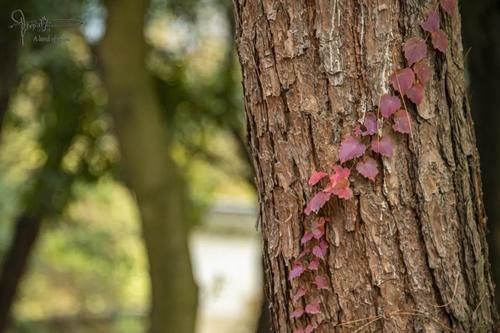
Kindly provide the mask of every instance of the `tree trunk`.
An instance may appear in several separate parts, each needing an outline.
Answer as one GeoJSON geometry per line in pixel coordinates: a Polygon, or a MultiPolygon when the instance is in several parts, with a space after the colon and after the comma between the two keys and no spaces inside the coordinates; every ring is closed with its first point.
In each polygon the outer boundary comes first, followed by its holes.
{"type": "Polygon", "coordinates": [[[249,142],[256,172],[264,246],[268,293],[275,332],[288,332],[308,324],[319,327],[314,332],[494,332],[497,317],[489,268],[479,166],[472,123],[464,85],[463,57],[458,12],[452,18],[442,15],[441,24],[451,40],[446,55],[431,51],[429,62],[433,71],[424,102],[418,108],[408,105],[413,122],[411,138],[394,135],[395,151],[392,157],[382,159],[381,174],[373,184],[356,175],[351,176],[354,198],[347,201],[333,200],[323,210],[331,219],[325,236],[331,247],[326,260],[330,291],[322,293],[320,317],[292,319],[292,290],[297,282],[289,280],[289,272],[300,251],[300,239],[310,219],[303,216],[304,207],[314,193],[307,181],[313,170],[329,170],[338,159],[339,142],[350,133],[365,112],[375,110],[381,95],[388,91],[388,76],[395,70],[404,67],[403,42],[415,35],[423,36],[419,25],[428,11],[437,7],[437,1],[405,1],[301,1],[235,0],[237,47],[242,68],[249,142]]]}
{"type": "Polygon", "coordinates": [[[5,332],[9,325],[11,309],[14,302],[17,289],[28,265],[29,259],[40,231],[41,221],[40,217],[31,217],[27,215],[21,215],[16,222],[13,239],[3,262],[0,277],[0,332],[5,332]]]}
{"type": "Polygon", "coordinates": [[[169,156],[166,130],[161,115],[161,111],[146,64],[147,49],[144,39],[144,22],[149,1],[127,0],[125,1],[107,1],[107,30],[100,46],[100,53],[106,86],[108,93],[108,105],[113,116],[121,151],[126,180],[131,190],[135,193],[141,215],[143,235],[149,261],[152,299],[150,333],[194,333],[197,304],[197,291],[192,272],[187,239],[188,209],[186,205],[186,184],[177,166],[169,156]]]}
{"type": "MultiPolygon", "coordinates": [[[[493,264],[492,269],[496,286],[500,285],[500,204],[500,179],[499,175],[500,163],[500,138],[498,128],[500,128],[500,34],[500,2],[496,0],[489,0],[477,1],[469,0],[463,2],[463,19],[464,23],[463,30],[464,41],[467,57],[468,70],[470,81],[471,102],[477,133],[478,148],[481,156],[481,174],[484,186],[485,204],[488,220],[488,226],[492,232],[488,235],[491,248],[490,258],[493,264]]],[[[500,300],[499,290],[497,287],[496,292],[497,308],[500,300]]]]}

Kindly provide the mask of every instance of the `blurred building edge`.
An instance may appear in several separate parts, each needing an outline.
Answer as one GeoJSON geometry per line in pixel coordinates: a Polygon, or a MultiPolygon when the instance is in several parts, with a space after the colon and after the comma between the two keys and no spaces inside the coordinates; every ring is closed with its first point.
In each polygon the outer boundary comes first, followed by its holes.
{"type": "Polygon", "coordinates": [[[256,214],[256,206],[232,200],[218,200],[205,216],[204,223],[194,230],[191,236],[191,247],[195,277],[200,288],[200,296],[197,329],[197,333],[255,333],[262,303],[262,292],[261,241],[255,226],[256,214]]]}
{"type": "Polygon", "coordinates": [[[257,214],[257,210],[256,206],[249,203],[223,199],[216,202],[209,211],[204,219],[203,227],[210,231],[221,232],[236,232],[251,235],[257,235],[256,224],[257,214]]]}

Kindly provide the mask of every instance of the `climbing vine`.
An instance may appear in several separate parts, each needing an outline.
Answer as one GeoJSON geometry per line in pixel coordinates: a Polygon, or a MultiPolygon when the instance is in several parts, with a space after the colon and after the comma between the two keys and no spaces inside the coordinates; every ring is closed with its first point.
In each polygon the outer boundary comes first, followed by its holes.
{"type": "Polygon", "coordinates": [[[404,42],[403,51],[408,67],[394,71],[387,80],[394,92],[380,96],[377,112],[366,112],[351,134],[342,140],[338,151],[339,159],[330,172],[318,171],[313,172],[308,182],[310,186],[325,186],[311,198],[304,210],[306,216],[314,216],[310,224],[305,230],[300,241],[301,252],[292,265],[288,275],[292,286],[292,306],[291,317],[297,321],[299,326],[293,333],[311,333],[323,323],[325,316],[321,304],[322,290],[328,290],[330,285],[324,262],[328,252],[329,246],[325,236],[329,218],[319,214],[321,210],[333,197],[348,200],[354,196],[350,185],[350,175],[353,168],[362,176],[375,183],[379,171],[380,159],[394,156],[394,143],[390,135],[383,134],[386,128],[400,134],[412,134],[412,122],[408,107],[409,103],[419,106],[424,99],[426,85],[432,76],[432,71],[427,61],[429,37],[433,48],[441,53],[446,53],[448,46],[448,37],[440,27],[440,9],[452,17],[457,9],[457,0],[440,0],[436,6],[426,14],[425,20],[419,24],[427,38],[413,37],[404,42]],[[308,281],[314,281],[306,287],[308,281]]]}

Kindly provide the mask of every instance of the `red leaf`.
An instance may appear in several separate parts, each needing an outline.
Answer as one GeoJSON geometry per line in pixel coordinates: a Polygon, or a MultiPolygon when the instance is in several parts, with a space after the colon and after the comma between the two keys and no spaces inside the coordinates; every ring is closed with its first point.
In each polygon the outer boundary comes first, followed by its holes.
{"type": "Polygon", "coordinates": [[[439,29],[439,30],[432,32],[431,36],[432,38],[432,43],[435,49],[436,49],[445,54],[448,48],[448,38],[446,34],[443,30],[439,29]]]}
{"type": "Polygon", "coordinates": [[[313,249],[312,251],[313,253],[317,258],[324,259],[325,255],[326,255],[326,251],[322,251],[324,250],[318,245],[316,245],[313,249]]]}
{"type": "Polygon", "coordinates": [[[315,279],[314,283],[318,289],[329,289],[328,282],[328,280],[326,276],[322,275],[319,275],[315,277],[315,279]]]}
{"type": "Polygon", "coordinates": [[[321,313],[320,304],[320,300],[318,299],[316,299],[311,302],[312,303],[307,304],[305,308],[305,312],[309,314],[316,314],[321,313]]]}
{"type": "Polygon", "coordinates": [[[293,296],[293,302],[296,302],[306,294],[306,290],[303,288],[298,288],[296,292],[293,296]]]}
{"type": "Polygon", "coordinates": [[[368,112],[365,116],[364,122],[363,124],[366,130],[361,133],[362,136],[377,134],[377,119],[376,115],[372,112],[368,112]]]}
{"type": "Polygon", "coordinates": [[[309,264],[308,266],[308,270],[313,271],[319,270],[318,269],[320,264],[320,262],[318,258],[313,258],[309,264]]]}
{"type": "Polygon", "coordinates": [[[298,262],[293,265],[292,269],[289,274],[289,279],[292,280],[301,276],[305,270],[303,265],[300,263],[298,262]]]}
{"type": "Polygon", "coordinates": [[[357,163],[356,169],[360,174],[369,179],[373,181],[375,181],[376,177],[378,174],[378,166],[376,161],[372,158],[371,157],[367,157],[367,158],[357,163]]]}
{"type": "Polygon", "coordinates": [[[377,138],[373,139],[371,146],[372,151],[386,157],[391,157],[393,153],[393,150],[394,146],[392,140],[388,137],[382,137],[381,139],[377,138]]]}
{"type": "Polygon", "coordinates": [[[411,37],[404,45],[404,50],[405,56],[410,66],[416,62],[421,60],[425,58],[427,54],[427,46],[424,40],[418,37],[411,37]]]}
{"type": "Polygon", "coordinates": [[[427,17],[425,21],[424,22],[420,24],[423,30],[424,30],[431,33],[439,29],[440,27],[440,19],[439,12],[435,10],[433,10],[429,12],[427,17]]]}
{"type": "Polygon", "coordinates": [[[302,317],[304,313],[304,309],[302,308],[298,308],[296,309],[292,312],[290,317],[293,318],[298,318],[302,317]]]}
{"type": "Polygon", "coordinates": [[[367,147],[354,137],[350,136],[342,141],[340,146],[339,155],[341,163],[354,159],[363,155],[367,147]]]}
{"type": "Polygon", "coordinates": [[[404,68],[404,69],[397,71],[390,76],[389,79],[390,84],[392,85],[394,89],[404,95],[412,86],[414,82],[415,78],[414,73],[411,68],[404,68]]]}
{"type": "Polygon", "coordinates": [[[411,133],[411,128],[410,117],[408,113],[404,110],[400,110],[395,114],[394,119],[394,125],[392,126],[395,131],[400,133],[409,134],[411,133]]]}
{"type": "Polygon", "coordinates": [[[322,179],[328,175],[327,173],[323,172],[315,172],[317,171],[313,172],[308,182],[308,183],[310,186],[314,186],[316,184],[322,179]]]}
{"type": "Polygon", "coordinates": [[[429,81],[432,76],[432,72],[430,68],[427,64],[426,62],[422,61],[417,63],[413,66],[413,69],[419,81],[424,85],[429,81]]]}
{"type": "Polygon", "coordinates": [[[388,118],[395,112],[399,109],[401,108],[401,102],[399,97],[390,95],[388,94],[384,94],[380,99],[379,105],[379,109],[381,113],[384,118],[388,118]]]}
{"type": "Polygon", "coordinates": [[[348,178],[350,174],[350,170],[346,168],[339,166],[335,166],[333,172],[330,176],[330,182],[328,186],[323,190],[328,193],[332,193],[340,198],[345,199],[350,199],[353,195],[352,191],[349,186],[350,186],[349,180],[348,178]]]}
{"type": "Polygon", "coordinates": [[[326,192],[322,191],[316,194],[310,201],[304,211],[304,212],[307,216],[311,214],[312,212],[317,213],[324,205],[330,198],[331,194],[331,193],[326,192]]]}
{"type": "Polygon", "coordinates": [[[420,105],[423,100],[424,96],[424,89],[422,85],[420,84],[416,84],[408,91],[407,95],[410,100],[417,105],[420,105]]]}
{"type": "Polygon", "coordinates": [[[457,5],[457,0],[441,0],[441,2],[440,3],[442,8],[451,16],[453,16],[455,12],[457,5]]]}
{"type": "Polygon", "coordinates": [[[301,245],[303,245],[309,242],[314,236],[314,234],[312,232],[308,231],[306,231],[301,239],[301,245]]]}

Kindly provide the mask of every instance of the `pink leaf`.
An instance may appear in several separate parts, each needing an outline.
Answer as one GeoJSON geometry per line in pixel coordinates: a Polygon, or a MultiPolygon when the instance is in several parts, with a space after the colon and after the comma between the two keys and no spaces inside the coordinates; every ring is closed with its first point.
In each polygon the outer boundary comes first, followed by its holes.
{"type": "Polygon", "coordinates": [[[378,174],[378,167],[377,163],[373,158],[369,157],[368,157],[363,160],[357,163],[356,168],[356,169],[360,174],[369,179],[373,181],[375,181],[376,177],[378,174]]]}
{"type": "Polygon", "coordinates": [[[309,314],[316,314],[321,313],[320,304],[320,300],[318,299],[316,299],[311,302],[312,303],[307,304],[305,308],[305,312],[309,314]]]}
{"type": "Polygon", "coordinates": [[[411,132],[411,126],[409,114],[404,110],[400,110],[395,114],[394,119],[394,125],[392,126],[395,131],[398,132],[406,134],[410,134],[411,132]]]}
{"type": "Polygon", "coordinates": [[[326,255],[326,251],[328,250],[328,244],[325,240],[321,240],[319,245],[322,250],[326,255]]]}
{"type": "Polygon", "coordinates": [[[440,19],[439,12],[435,10],[433,10],[429,12],[427,17],[425,21],[424,22],[420,24],[423,30],[424,30],[431,33],[439,29],[440,27],[440,19]]]}
{"type": "Polygon", "coordinates": [[[384,156],[387,157],[391,157],[393,153],[393,150],[394,146],[392,140],[388,137],[383,137],[381,138],[374,138],[372,141],[371,148],[374,152],[384,156]]]}
{"type": "Polygon", "coordinates": [[[417,63],[413,66],[413,69],[417,77],[421,84],[425,85],[430,79],[432,77],[432,73],[430,68],[427,64],[426,62],[422,61],[417,63]]]}
{"type": "Polygon", "coordinates": [[[296,292],[293,296],[293,302],[297,302],[299,300],[306,294],[306,290],[303,288],[298,288],[296,292]]]}
{"type": "Polygon", "coordinates": [[[423,100],[424,96],[424,89],[422,85],[417,83],[407,92],[407,95],[410,100],[417,105],[420,105],[423,100]]]}
{"type": "Polygon", "coordinates": [[[457,0],[441,0],[441,2],[440,3],[442,8],[451,16],[453,16],[455,12],[457,5],[457,0]]]}
{"type": "Polygon", "coordinates": [[[360,142],[357,138],[350,136],[346,138],[346,139],[342,141],[340,146],[339,155],[341,163],[354,159],[363,155],[366,149],[366,146],[360,142]]]}
{"type": "Polygon", "coordinates": [[[303,245],[309,242],[314,236],[314,234],[312,232],[308,231],[306,231],[301,239],[301,245],[303,245]]]}
{"type": "Polygon", "coordinates": [[[413,72],[411,68],[404,68],[404,69],[397,71],[390,76],[389,79],[390,84],[392,85],[394,89],[404,95],[412,86],[414,82],[415,78],[414,72],[413,72]]]}
{"type": "Polygon", "coordinates": [[[319,275],[315,277],[315,279],[314,283],[318,289],[329,289],[328,282],[328,280],[326,276],[322,275],[319,275]]]}
{"type": "Polygon", "coordinates": [[[325,254],[319,245],[316,245],[313,249],[313,254],[317,257],[319,258],[324,259],[325,255],[325,254]]]}
{"type": "Polygon", "coordinates": [[[305,327],[304,333],[310,333],[314,332],[314,328],[313,326],[309,324],[306,328],[305,327]]]}
{"type": "Polygon", "coordinates": [[[313,271],[319,270],[318,269],[320,264],[320,262],[318,258],[313,258],[309,264],[308,266],[308,270],[313,271]]]}
{"type": "Polygon", "coordinates": [[[353,194],[350,188],[350,184],[349,180],[350,170],[346,168],[339,166],[335,166],[333,172],[330,176],[330,182],[328,186],[323,190],[328,193],[332,193],[342,199],[348,199],[352,198],[353,194]]]}
{"type": "Polygon", "coordinates": [[[432,32],[431,36],[432,38],[432,43],[435,49],[436,49],[445,54],[448,48],[448,38],[446,34],[443,30],[439,29],[439,30],[432,32]]]}
{"type": "Polygon", "coordinates": [[[381,113],[384,118],[388,118],[395,112],[399,109],[401,108],[401,102],[399,97],[390,95],[388,94],[384,94],[380,99],[379,105],[379,109],[381,113]]]}
{"type": "Polygon", "coordinates": [[[323,191],[321,191],[316,194],[310,201],[305,209],[304,213],[308,216],[309,215],[313,212],[316,213],[321,209],[330,198],[331,194],[323,191]]]}
{"type": "Polygon", "coordinates": [[[364,122],[363,124],[366,130],[362,132],[361,133],[362,136],[372,135],[377,133],[377,119],[376,115],[372,112],[368,112],[365,116],[364,122]]]}
{"type": "Polygon", "coordinates": [[[304,313],[304,309],[302,308],[298,308],[296,309],[292,312],[290,317],[293,318],[298,318],[302,317],[304,313]]]}
{"type": "Polygon", "coordinates": [[[305,270],[303,265],[302,264],[297,262],[293,265],[292,269],[289,274],[289,279],[292,280],[301,276],[305,270]]]}
{"type": "Polygon", "coordinates": [[[328,175],[327,173],[323,172],[315,172],[317,171],[313,172],[308,182],[308,183],[310,186],[314,186],[316,184],[322,179],[328,175]]]}
{"type": "Polygon", "coordinates": [[[323,239],[319,244],[314,247],[312,251],[313,253],[317,258],[324,259],[327,253],[328,247],[328,243],[326,243],[323,239]]]}
{"type": "Polygon", "coordinates": [[[416,62],[421,60],[425,58],[427,54],[427,46],[424,40],[418,37],[411,37],[404,45],[404,50],[405,56],[410,66],[416,62]]]}

